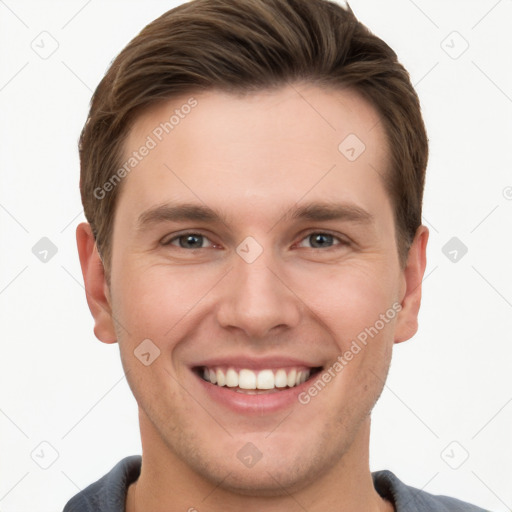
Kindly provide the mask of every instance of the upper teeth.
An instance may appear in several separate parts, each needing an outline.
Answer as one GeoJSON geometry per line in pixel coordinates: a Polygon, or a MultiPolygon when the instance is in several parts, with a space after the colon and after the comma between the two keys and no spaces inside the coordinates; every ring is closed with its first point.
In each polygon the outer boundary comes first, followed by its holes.
{"type": "Polygon", "coordinates": [[[242,369],[238,371],[232,368],[225,370],[220,368],[214,369],[205,367],[203,370],[203,378],[209,382],[221,386],[234,387],[238,387],[242,389],[258,389],[265,390],[277,388],[294,387],[306,381],[310,375],[310,370],[293,368],[289,369],[277,369],[279,370],[266,369],[255,372],[249,369],[242,369]]]}

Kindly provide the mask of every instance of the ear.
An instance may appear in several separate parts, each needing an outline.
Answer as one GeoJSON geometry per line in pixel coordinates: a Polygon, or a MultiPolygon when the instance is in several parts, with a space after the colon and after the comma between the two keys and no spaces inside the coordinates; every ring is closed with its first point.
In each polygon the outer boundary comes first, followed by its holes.
{"type": "Polygon", "coordinates": [[[417,332],[418,326],[418,316],[421,300],[422,282],[426,266],[426,250],[429,234],[428,228],[422,225],[418,228],[408,254],[406,266],[402,271],[404,280],[404,285],[401,294],[401,309],[398,316],[395,332],[395,343],[399,343],[409,339],[417,332]]]}
{"type": "Polygon", "coordinates": [[[76,231],[77,244],[80,262],[85,286],[87,302],[95,322],[94,331],[95,336],[101,341],[105,343],[113,343],[117,341],[111,310],[109,289],[105,278],[104,267],[96,246],[96,243],[90,225],[84,222],[79,224],[76,231]]]}

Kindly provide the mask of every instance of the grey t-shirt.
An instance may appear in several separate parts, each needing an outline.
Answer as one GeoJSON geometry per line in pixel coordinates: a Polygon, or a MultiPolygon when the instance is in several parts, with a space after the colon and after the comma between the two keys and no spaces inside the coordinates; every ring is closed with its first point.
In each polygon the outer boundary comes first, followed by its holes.
{"type": "MultiPolygon", "coordinates": [[[[65,507],[63,512],[124,512],[127,490],[130,484],[134,482],[140,474],[141,456],[131,456],[122,460],[108,473],[99,480],[92,484],[72,498],[65,507]]],[[[390,471],[385,470],[372,473],[375,488],[380,495],[393,503],[397,512],[486,512],[480,508],[450,497],[440,496],[435,496],[425,492],[405,485],[390,471]]]]}

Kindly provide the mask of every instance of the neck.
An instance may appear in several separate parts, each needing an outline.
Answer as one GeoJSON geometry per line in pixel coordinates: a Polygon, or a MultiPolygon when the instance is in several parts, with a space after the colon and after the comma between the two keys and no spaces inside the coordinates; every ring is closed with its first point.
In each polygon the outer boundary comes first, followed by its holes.
{"type": "Polygon", "coordinates": [[[194,471],[162,442],[151,423],[145,416],[141,414],[141,431],[143,443],[143,451],[141,472],[138,480],[129,487],[126,504],[126,512],[141,512],[147,510],[154,512],[183,512],[233,512],[241,510],[245,512],[277,512],[285,509],[290,512],[318,512],[328,510],[343,512],[391,512],[395,509],[375,491],[369,467],[368,456],[370,418],[363,423],[349,449],[343,457],[321,475],[317,475],[306,484],[302,483],[296,488],[287,488],[273,495],[260,496],[236,493],[222,485],[222,475],[217,482],[208,479],[194,471]]]}

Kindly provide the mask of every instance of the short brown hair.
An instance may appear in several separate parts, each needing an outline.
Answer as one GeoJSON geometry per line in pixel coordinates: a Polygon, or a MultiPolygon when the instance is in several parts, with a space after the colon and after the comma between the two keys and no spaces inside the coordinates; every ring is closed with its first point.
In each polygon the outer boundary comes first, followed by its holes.
{"type": "Polygon", "coordinates": [[[428,142],[417,96],[406,71],[391,48],[359,22],[350,8],[325,0],[195,0],[170,10],[144,28],[115,59],[94,93],[88,118],[81,134],[79,146],[81,167],[80,188],[86,218],[90,224],[108,276],[110,267],[112,230],[116,200],[121,187],[112,187],[108,194],[98,197],[98,191],[116,172],[121,164],[125,140],[137,116],[152,104],[186,94],[214,89],[236,94],[280,87],[292,82],[304,82],[332,88],[349,87],[359,92],[378,112],[387,136],[391,157],[384,183],[393,203],[397,233],[397,246],[401,264],[405,263],[410,245],[421,222],[422,199],[428,154],[428,142]]]}

